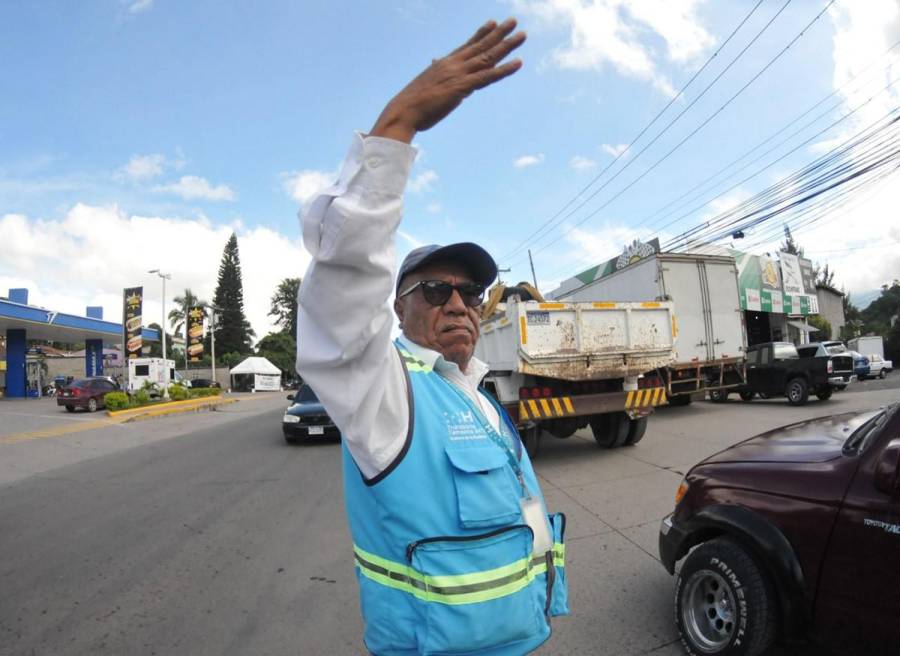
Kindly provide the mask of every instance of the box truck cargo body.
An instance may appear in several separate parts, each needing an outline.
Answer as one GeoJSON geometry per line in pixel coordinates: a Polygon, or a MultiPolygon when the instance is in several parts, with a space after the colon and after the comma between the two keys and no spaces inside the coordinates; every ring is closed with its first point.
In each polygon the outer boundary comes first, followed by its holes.
{"type": "Polygon", "coordinates": [[[526,446],[532,455],[536,453],[542,431],[563,439],[589,424],[599,445],[608,448],[637,443],[644,434],[648,416],[656,405],[666,402],[662,379],[658,375],[644,376],[665,367],[672,362],[674,352],[672,303],[656,301],[629,303],[603,302],[594,303],[542,302],[513,297],[498,305],[493,313],[481,320],[481,335],[474,354],[490,367],[484,383],[517,423],[526,446]]]}
{"type": "Polygon", "coordinates": [[[738,288],[738,271],[733,257],[671,253],[660,253],[641,260],[605,277],[562,292],[555,300],[582,302],[624,302],[650,298],[674,303],[676,326],[675,361],[667,367],[664,375],[670,403],[689,402],[690,394],[733,388],[745,382],[744,356],[746,339],[738,288]]]}
{"type": "Polygon", "coordinates": [[[863,336],[848,340],[847,346],[851,351],[855,351],[867,357],[874,355],[878,355],[883,361],[884,355],[883,336],[863,336]]]}

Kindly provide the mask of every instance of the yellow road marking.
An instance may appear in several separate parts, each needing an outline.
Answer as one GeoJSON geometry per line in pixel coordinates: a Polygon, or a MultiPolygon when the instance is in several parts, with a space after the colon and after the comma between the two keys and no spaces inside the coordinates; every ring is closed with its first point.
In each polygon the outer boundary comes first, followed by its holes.
{"type": "Polygon", "coordinates": [[[125,419],[110,418],[87,422],[69,423],[62,425],[40,430],[27,431],[4,436],[0,436],[0,444],[13,444],[26,441],[38,439],[58,437],[69,434],[115,425],[122,423],[125,419]]]}

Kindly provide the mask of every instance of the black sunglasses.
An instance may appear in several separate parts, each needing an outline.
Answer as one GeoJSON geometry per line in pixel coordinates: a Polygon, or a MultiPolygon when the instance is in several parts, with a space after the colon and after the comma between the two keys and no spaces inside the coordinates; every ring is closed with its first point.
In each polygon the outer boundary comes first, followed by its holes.
{"type": "Polygon", "coordinates": [[[408,295],[417,288],[421,287],[425,301],[434,306],[441,306],[448,302],[454,290],[458,292],[464,304],[468,307],[476,307],[482,304],[485,289],[484,285],[476,283],[464,283],[456,285],[440,280],[424,280],[416,283],[399,294],[398,298],[408,295]]]}

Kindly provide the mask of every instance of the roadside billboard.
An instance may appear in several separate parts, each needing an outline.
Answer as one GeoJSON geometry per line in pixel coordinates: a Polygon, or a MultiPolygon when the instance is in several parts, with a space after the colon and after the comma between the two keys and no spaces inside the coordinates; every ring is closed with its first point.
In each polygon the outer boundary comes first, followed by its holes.
{"type": "Polygon", "coordinates": [[[188,313],[187,328],[187,342],[186,347],[190,362],[196,362],[200,361],[204,351],[203,340],[203,325],[204,313],[202,307],[191,307],[188,313]]]}
{"type": "Polygon", "coordinates": [[[142,310],[143,288],[142,287],[125,288],[123,294],[123,339],[125,346],[126,359],[134,359],[141,356],[142,342],[142,310]]]}

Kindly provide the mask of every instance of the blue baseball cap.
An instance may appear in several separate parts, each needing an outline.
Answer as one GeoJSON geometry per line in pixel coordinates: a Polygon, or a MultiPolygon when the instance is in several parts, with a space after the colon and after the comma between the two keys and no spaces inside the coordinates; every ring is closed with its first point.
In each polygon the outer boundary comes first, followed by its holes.
{"type": "Polygon", "coordinates": [[[399,294],[401,281],[408,274],[431,263],[440,262],[452,262],[457,263],[467,269],[474,282],[482,284],[487,288],[497,276],[497,266],[494,260],[486,250],[474,243],[464,242],[443,246],[433,244],[420,247],[413,250],[404,258],[398,273],[396,290],[399,294]]]}

